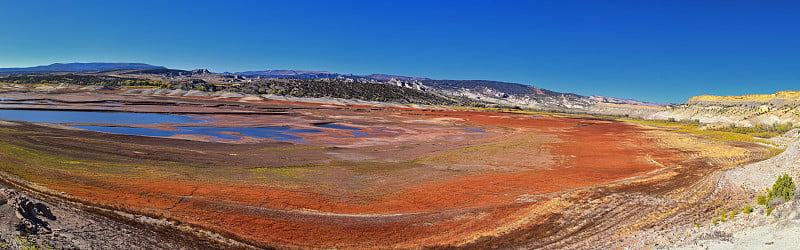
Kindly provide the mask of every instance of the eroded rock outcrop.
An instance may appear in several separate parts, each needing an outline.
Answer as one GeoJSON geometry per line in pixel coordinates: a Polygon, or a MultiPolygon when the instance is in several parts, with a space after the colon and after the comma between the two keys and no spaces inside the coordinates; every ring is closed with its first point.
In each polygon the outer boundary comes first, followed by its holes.
{"type": "Polygon", "coordinates": [[[800,125],[800,91],[783,91],[773,94],[763,95],[717,96],[704,95],[691,98],[687,103],[668,107],[663,111],[654,114],[649,118],[656,119],[667,119],[699,121],[701,123],[712,124],[716,123],[744,127],[750,127],[760,125],[770,125],[791,123],[800,125]]]}
{"type": "Polygon", "coordinates": [[[8,212],[13,212],[15,218],[7,218],[6,221],[10,227],[19,232],[26,234],[30,234],[47,233],[51,232],[48,221],[53,221],[57,219],[53,214],[48,206],[44,204],[31,199],[21,194],[17,191],[12,189],[0,189],[0,205],[8,212]]]}

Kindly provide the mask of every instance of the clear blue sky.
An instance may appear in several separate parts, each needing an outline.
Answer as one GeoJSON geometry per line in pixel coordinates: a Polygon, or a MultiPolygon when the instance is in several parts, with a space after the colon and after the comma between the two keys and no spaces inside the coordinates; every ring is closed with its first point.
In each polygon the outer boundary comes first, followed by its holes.
{"type": "Polygon", "coordinates": [[[772,92],[782,90],[800,90],[800,1],[568,1],[399,1],[381,0],[359,1],[97,1],[26,1],[0,0],[0,67],[34,66],[60,62],[140,62],[182,69],[207,68],[215,72],[275,69],[319,70],[358,74],[381,73],[447,79],[484,79],[523,83],[557,91],[589,95],[594,94],[663,102],[682,102],[693,95],[706,94],[728,95],[772,92]]]}

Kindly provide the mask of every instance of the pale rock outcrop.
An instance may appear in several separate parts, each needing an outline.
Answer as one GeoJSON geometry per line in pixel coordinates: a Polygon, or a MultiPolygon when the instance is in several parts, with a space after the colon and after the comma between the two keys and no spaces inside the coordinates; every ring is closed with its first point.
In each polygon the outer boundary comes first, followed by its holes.
{"type": "Polygon", "coordinates": [[[782,91],[774,94],[764,95],[720,96],[699,96],[691,98],[687,103],[674,106],[668,106],[665,110],[651,115],[649,119],[668,119],[696,121],[709,124],[718,123],[746,127],[752,127],[758,125],[769,125],[791,123],[800,125],[800,91],[782,91]]]}

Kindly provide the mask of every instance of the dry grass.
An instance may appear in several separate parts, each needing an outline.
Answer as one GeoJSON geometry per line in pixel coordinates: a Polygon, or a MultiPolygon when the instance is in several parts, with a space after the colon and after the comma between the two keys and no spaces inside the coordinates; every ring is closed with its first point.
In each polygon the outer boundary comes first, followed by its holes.
{"type": "Polygon", "coordinates": [[[689,123],[662,121],[641,120],[631,119],[617,119],[623,121],[656,126],[670,128],[680,132],[685,132],[707,137],[713,140],[725,142],[736,141],[769,144],[773,144],[766,140],[754,137],[753,135],[739,133],[724,131],[702,129],[697,124],[689,123]]]}

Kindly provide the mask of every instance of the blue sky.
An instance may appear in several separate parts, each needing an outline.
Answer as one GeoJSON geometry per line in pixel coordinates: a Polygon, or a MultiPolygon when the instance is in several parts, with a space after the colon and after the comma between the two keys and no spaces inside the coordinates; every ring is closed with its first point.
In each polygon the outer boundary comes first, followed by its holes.
{"type": "Polygon", "coordinates": [[[36,66],[58,62],[140,62],[182,69],[206,68],[216,72],[274,69],[321,70],[358,74],[381,73],[447,79],[483,79],[523,83],[557,91],[590,95],[594,94],[661,102],[682,102],[691,96],[703,94],[729,95],[767,93],[783,90],[800,90],[800,2],[796,1],[487,1],[191,1],[24,1],[0,0],[0,67],[36,66]]]}

